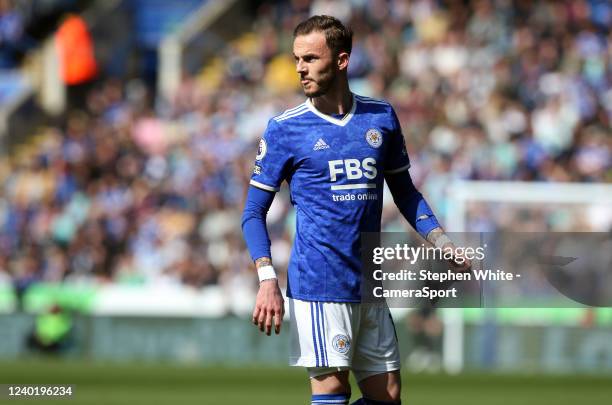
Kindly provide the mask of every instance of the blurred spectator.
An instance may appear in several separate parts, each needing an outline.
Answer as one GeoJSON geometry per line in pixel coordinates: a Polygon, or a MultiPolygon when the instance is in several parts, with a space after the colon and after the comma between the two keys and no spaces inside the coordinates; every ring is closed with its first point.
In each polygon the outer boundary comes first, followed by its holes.
{"type": "Polygon", "coordinates": [[[27,346],[32,350],[47,354],[59,354],[69,349],[71,344],[73,325],[72,317],[67,313],[58,305],[53,305],[47,312],[40,314],[36,317],[35,324],[31,334],[28,337],[27,346]]]}
{"type": "Polygon", "coordinates": [[[9,69],[17,66],[25,49],[26,42],[24,34],[24,19],[21,13],[15,7],[12,0],[0,0],[0,69],[9,69]]]}
{"type": "Polygon", "coordinates": [[[410,346],[411,350],[406,359],[406,366],[413,372],[439,372],[442,367],[442,341],[443,325],[441,320],[436,313],[434,309],[429,308],[425,309],[416,309],[410,312],[406,318],[406,326],[411,342],[410,346]]]}
{"type": "Polygon", "coordinates": [[[88,81],[94,78],[97,72],[97,65],[94,56],[94,52],[92,40],[85,22],[80,16],[72,15],[66,18],[59,28],[56,34],[57,45],[62,67],[62,74],[64,82],[68,85],[77,85],[88,81]]]}

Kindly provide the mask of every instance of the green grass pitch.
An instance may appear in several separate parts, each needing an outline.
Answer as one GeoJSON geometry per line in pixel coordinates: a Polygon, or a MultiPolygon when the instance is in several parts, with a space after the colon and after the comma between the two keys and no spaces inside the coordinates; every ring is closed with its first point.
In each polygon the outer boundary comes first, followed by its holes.
{"type": "MultiPolygon", "coordinates": [[[[309,404],[310,396],[305,372],[301,369],[291,368],[242,368],[182,366],[157,364],[114,364],[90,363],[82,361],[58,361],[25,360],[10,362],[0,362],[0,384],[21,383],[76,384],[75,394],[73,400],[16,400],[0,399],[0,404],[25,404],[46,403],[90,405],[119,405],[162,404],[181,405],[200,404],[237,405],[241,404],[258,405],[276,405],[309,404]]],[[[453,377],[444,375],[417,375],[403,372],[403,405],[410,405],[574,405],[578,404],[599,405],[609,404],[612,397],[612,376],[561,376],[478,374],[465,374],[453,377]]],[[[353,400],[358,397],[356,387],[353,383],[353,400]]]]}

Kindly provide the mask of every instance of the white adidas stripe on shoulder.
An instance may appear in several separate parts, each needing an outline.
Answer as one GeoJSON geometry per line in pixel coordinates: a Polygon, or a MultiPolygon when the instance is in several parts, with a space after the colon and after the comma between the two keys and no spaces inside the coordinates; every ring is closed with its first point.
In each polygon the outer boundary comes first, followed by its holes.
{"type": "Polygon", "coordinates": [[[382,104],[387,105],[389,104],[383,101],[368,100],[364,99],[361,99],[357,101],[360,101],[365,103],[382,104]]]}
{"type": "Polygon", "coordinates": [[[381,99],[378,99],[366,96],[359,95],[355,95],[355,97],[362,100],[373,101],[386,103],[386,101],[381,99]]]}
{"type": "Polygon", "coordinates": [[[375,101],[361,100],[359,100],[359,102],[367,104],[371,104],[384,105],[386,106],[389,105],[388,103],[375,101]]]}
{"type": "Polygon", "coordinates": [[[305,105],[304,107],[297,109],[289,113],[284,113],[278,116],[274,117],[275,120],[281,120],[285,118],[287,118],[300,113],[307,110],[307,108],[305,105]]]}
{"type": "Polygon", "coordinates": [[[305,103],[303,103],[293,108],[286,110],[282,113],[272,118],[276,119],[281,118],[288,115],[292,114],[306,107],[305,103]]]}
{"type": "Polygon", "coordinates": [[[280,122],[291,118],[296,117],[305,113],[309,111],[309,109],[305,107],[306,108],[297,111],[291,114],[282,116],[275,118],[276,123],[277,122],[280,122]]]}
{"type": "Polygon", "coordinates": [[[305,106],[305,102],[302,103],[292,108],[286,110],[280,115],[288,114],[293,112],[305,106]]]}
{"type": "Polygon", "coordinates": [[[375,104],[385,105],[389,105],[389,103],[383,100],[379,100],[367,97],[361,96],[356,96],[357,100],[364,103],[375,104]]]}

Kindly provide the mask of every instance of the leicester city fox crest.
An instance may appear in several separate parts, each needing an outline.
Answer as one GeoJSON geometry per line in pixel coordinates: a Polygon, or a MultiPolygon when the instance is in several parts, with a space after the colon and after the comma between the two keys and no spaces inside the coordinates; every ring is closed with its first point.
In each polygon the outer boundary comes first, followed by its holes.
{"type": "Polygon", "coordinates": [[[379,148],[382,144],[383,139],[381,133],[376,129],[369,129],[366,133],[365,137],[368,144],[374,148],[379,148]]]}
{"type": "Polygon", "coordinates": [[[342,354],[347,353],[350,347],[350,343],[349,339],[346,335],[340,334],[337,335],[333,337],[332,344],[333,348],[338,352],[342,354]]]}

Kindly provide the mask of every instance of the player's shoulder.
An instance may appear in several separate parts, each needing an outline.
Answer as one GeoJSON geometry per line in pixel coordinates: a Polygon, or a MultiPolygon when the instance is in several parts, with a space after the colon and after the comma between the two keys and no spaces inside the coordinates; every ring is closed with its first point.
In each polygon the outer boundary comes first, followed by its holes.
{"type": "Polygon", "coordinates": [[[364,96],[355,94],[354,96],[358,103],[362,104],[368,108],[379,109],[383,109],[391,111],[393,109],[390,103],[386,100],[369,97],[364,96]]]}
{"type": "Polygon", "coordinates": [[[299,119],[299,117],[303,115],[309,111],[306,101],[294,107],[290,108],[286,110],[282,113],[271,118],[270,123],[280,124],[283,123],[287,124],[299,119]]]}

